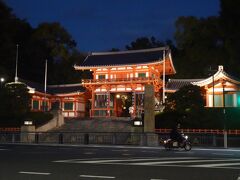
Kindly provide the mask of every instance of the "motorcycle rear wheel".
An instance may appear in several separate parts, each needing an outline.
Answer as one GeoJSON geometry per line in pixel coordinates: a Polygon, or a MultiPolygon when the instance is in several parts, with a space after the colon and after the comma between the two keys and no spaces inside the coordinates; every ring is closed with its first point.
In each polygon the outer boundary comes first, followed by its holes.
{"type": "Polygon", "coordinates": [[[191,144],[187,143],[186,143],[184,148],[186,151],[190,151],[192,147],[191,148],[191,144]]]}

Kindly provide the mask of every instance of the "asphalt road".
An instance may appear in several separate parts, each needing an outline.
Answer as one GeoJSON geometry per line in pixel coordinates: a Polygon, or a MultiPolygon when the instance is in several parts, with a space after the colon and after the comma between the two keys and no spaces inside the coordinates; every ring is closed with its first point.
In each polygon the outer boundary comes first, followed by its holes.
{"type": "Polygon", "coordinates": [[[134,147],[124,146],[50,146],[28,145],[12,145],[0,144],[0,180],[76,180],[88,180],[108,179],[135,180],[240,180],[240,149],[207,149],[193,148],[192,151],[187,152],[179,150],[167,151],[161,148],[134,147]]]}

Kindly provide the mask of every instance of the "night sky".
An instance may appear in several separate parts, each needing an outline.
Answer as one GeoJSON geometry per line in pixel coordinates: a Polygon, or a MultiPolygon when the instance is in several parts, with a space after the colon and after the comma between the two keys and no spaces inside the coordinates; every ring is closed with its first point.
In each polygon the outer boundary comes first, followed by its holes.
{"type": "Polygon", "coordinates": [[[135,40],[136,38],[145,36],[149,37],[153,36],[157,39],[163,41],[167,39],[173,39],[174,31],[174,23],[178,16],[195,16],[200,17],[215,16],[219,14],[220,9],[219,0],[5,0],[8,6],[12,8],[14,13],[21,19],[25,19],[34,27],[43,22],[60,22],[74,38],[78,45],[78,49],[85,52],[92,51],[105,51],[114,48],[124,49],[126,45],[135,40]]]}

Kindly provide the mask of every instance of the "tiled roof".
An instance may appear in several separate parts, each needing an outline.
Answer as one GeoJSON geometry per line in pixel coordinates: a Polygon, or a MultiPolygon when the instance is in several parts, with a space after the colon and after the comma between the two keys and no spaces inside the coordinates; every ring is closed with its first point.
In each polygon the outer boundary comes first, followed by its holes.
{"type": "Polygon", "coordinates": [[[111,65],[115,65],[134,64],[145,63],[157,61],[163,59],[163,50],[168,48],[164,47],[162,48],[158,48],[139,50],[119,51],[119,52],[93,53],[87,56],[83,63],[82,62],[81,66],[96,66],[111,65]]]}
{"type": "MultiPolygon", "coordinates": [[[[64,84],[62,85],[48,85],[47,88],[47,93],[50,94],[61,94],[77,92],[84,92],[85,90],[85,88],[80,84],[64,84]]],[[[18,80],[24,83],[28,86],[35,89],[36,91],[44,93],[44,84],[42,84],[26,80],[22,79],[18,80]]]]}
{"type": "Polygon", "coordinates": [[[177,90],[184,86],[186,86],[192,84],[193,82],[197,82],[202,80],[204,79],[169,79],[169,80],[166,85],[166,90],[177,90]]]}
{"type": "Polygon", "coordinates": [[[80,92],[85,92],[85,88],[80,84],[65,84],[63,85],[50,85],[47,87],[50,93],[53,94],[63,94],[67,93],[80,92]]]}

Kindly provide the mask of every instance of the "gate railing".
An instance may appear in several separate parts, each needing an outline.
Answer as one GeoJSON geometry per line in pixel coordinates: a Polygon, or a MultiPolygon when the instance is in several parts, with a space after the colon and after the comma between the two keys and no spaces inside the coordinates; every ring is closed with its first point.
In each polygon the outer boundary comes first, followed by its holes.
{"type": "MultiPolygon", "coordinates": [[[[155,133],[145,133],[123,132],[76,132],[0,132],[0,143],[25,143],[30,144],[34,143],[39,144],[94,144],[117,145],[126,145],[145,146],[149,146],[148,140],[155,141],[154,146],[161,146],[162,140],[169,138],[169,130],[165,129],[155,133]]],[[[188,135],[189,139],[193,146],[222,147],[224,146],[224,135],[221,131],[217,132],[212,131],[208,132],[207,131],[203,132],[184,130],[184,134],[188,135]]],[[[228,147],[240,147],[239,135],[239,131],[229,131],[227,139],[228,147]]]]}

